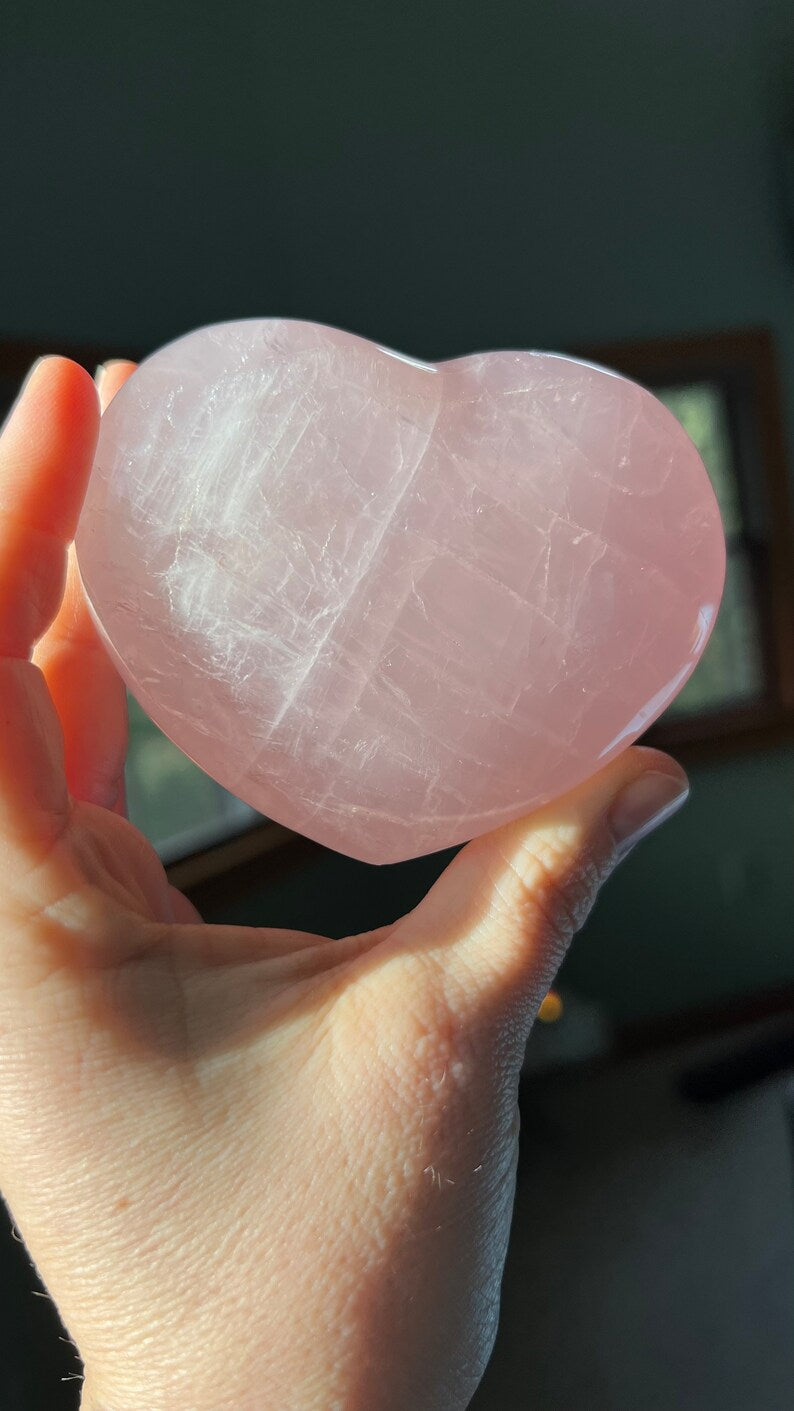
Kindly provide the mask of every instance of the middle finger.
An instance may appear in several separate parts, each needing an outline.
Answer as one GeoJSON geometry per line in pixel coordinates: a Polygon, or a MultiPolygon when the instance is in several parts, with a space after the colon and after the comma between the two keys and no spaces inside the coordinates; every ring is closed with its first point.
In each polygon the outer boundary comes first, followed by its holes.
{"type": "MultiPolygon", "coordinates": [[[[34,660],[44,674],[61,722],[64,739],[66,777],[70,795],[75,799],[93,803],[125,813],[124,766],[128,743],[128,722],[126,689],[107,653],[86,604],[73,543],[69,547],[67,581],[61,606],[49,630],[35,647],[34,660]]],[[[97,371],[97,382],[102,412],[134,370],[137,364],[120,359],[97,371]]]]}

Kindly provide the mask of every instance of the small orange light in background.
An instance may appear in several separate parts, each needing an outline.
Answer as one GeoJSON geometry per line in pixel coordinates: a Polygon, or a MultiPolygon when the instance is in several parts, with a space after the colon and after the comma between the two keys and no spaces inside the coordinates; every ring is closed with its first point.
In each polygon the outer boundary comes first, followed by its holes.
{"type": "Polygon", "coordinates": [[[537,1016],[540,1021],[548,1024],[557,1022],[562,1017],[564,1006],[561,996],[556,991],[550,990],[541,1004],[537,1016]]]}

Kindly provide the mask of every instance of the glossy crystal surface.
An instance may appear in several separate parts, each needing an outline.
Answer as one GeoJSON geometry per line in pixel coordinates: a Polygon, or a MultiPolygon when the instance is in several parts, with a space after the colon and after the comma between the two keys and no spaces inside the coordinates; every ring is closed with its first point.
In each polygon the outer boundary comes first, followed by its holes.
{"type": "Polygon", "coordinates": [[[172,740],[219,783],[274,820],[355,858],[378,863],[398,861],[460,843],[523,814],[590,775],[637,737],[671,700],[694,669],[713,625],[724,581],[725,547],[716,500],[699,455],[671,413],[645,389],[602,368],[557,355],[523,351],[486,352],[431,366],[328,326],[278,319],[250,319],[199,328],[147,357],[103,414],[95,462],[76,540],[85,591],[112,657],[143,708],[172,740]]]}

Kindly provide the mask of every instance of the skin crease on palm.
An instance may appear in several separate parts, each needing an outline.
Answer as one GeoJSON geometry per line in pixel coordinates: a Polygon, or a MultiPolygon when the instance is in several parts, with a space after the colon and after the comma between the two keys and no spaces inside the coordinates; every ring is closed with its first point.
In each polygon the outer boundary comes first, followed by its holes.
{"type": "Polygon", "coordinates": [[[463,848],[413,913],[377,931],[337,940],[292,931],[205,924],[187,899],[172,888],[153,848],[126,818],[122,780],[127,731],[125,690],[99,643],[83,599],[71,545],[104,408],[135,365],[109,363],[100,389],[83,367],[56,356],[35,365],[0,435],[0,910],[0,1188],[84,1363],[83,1411],[455,1411],[468,1405],[492,1351],[515,1186],[518,1078],[530,1026],[567,946],[617,859],[607,816],[617,794],[649,769],[682,779],[678,765],[654,750],[635,747],[568,796],[463,848]]]}

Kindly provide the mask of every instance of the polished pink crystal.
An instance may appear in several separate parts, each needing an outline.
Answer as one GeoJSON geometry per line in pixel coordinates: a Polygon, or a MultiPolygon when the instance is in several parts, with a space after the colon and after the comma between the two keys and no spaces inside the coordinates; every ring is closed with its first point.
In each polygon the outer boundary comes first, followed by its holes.
{"type": "Polygon", "coordinates": [[[391,863],[460,843],[517,817],[582,781],[634,740],[672,699],[696,666],[715,620],[723,584],[726,551],[715,496],[698,453],[670,412],[645,389],[611,372],[564,356],[504,350],[428,365],[332,327],[283,319],[249,319],[199,328],[147,357],[106,410],[77,540],[78,561],[89,602],[123,678],[149,715],[180,748],[222,785],[274,820],[357,859],[391,863]]]}

